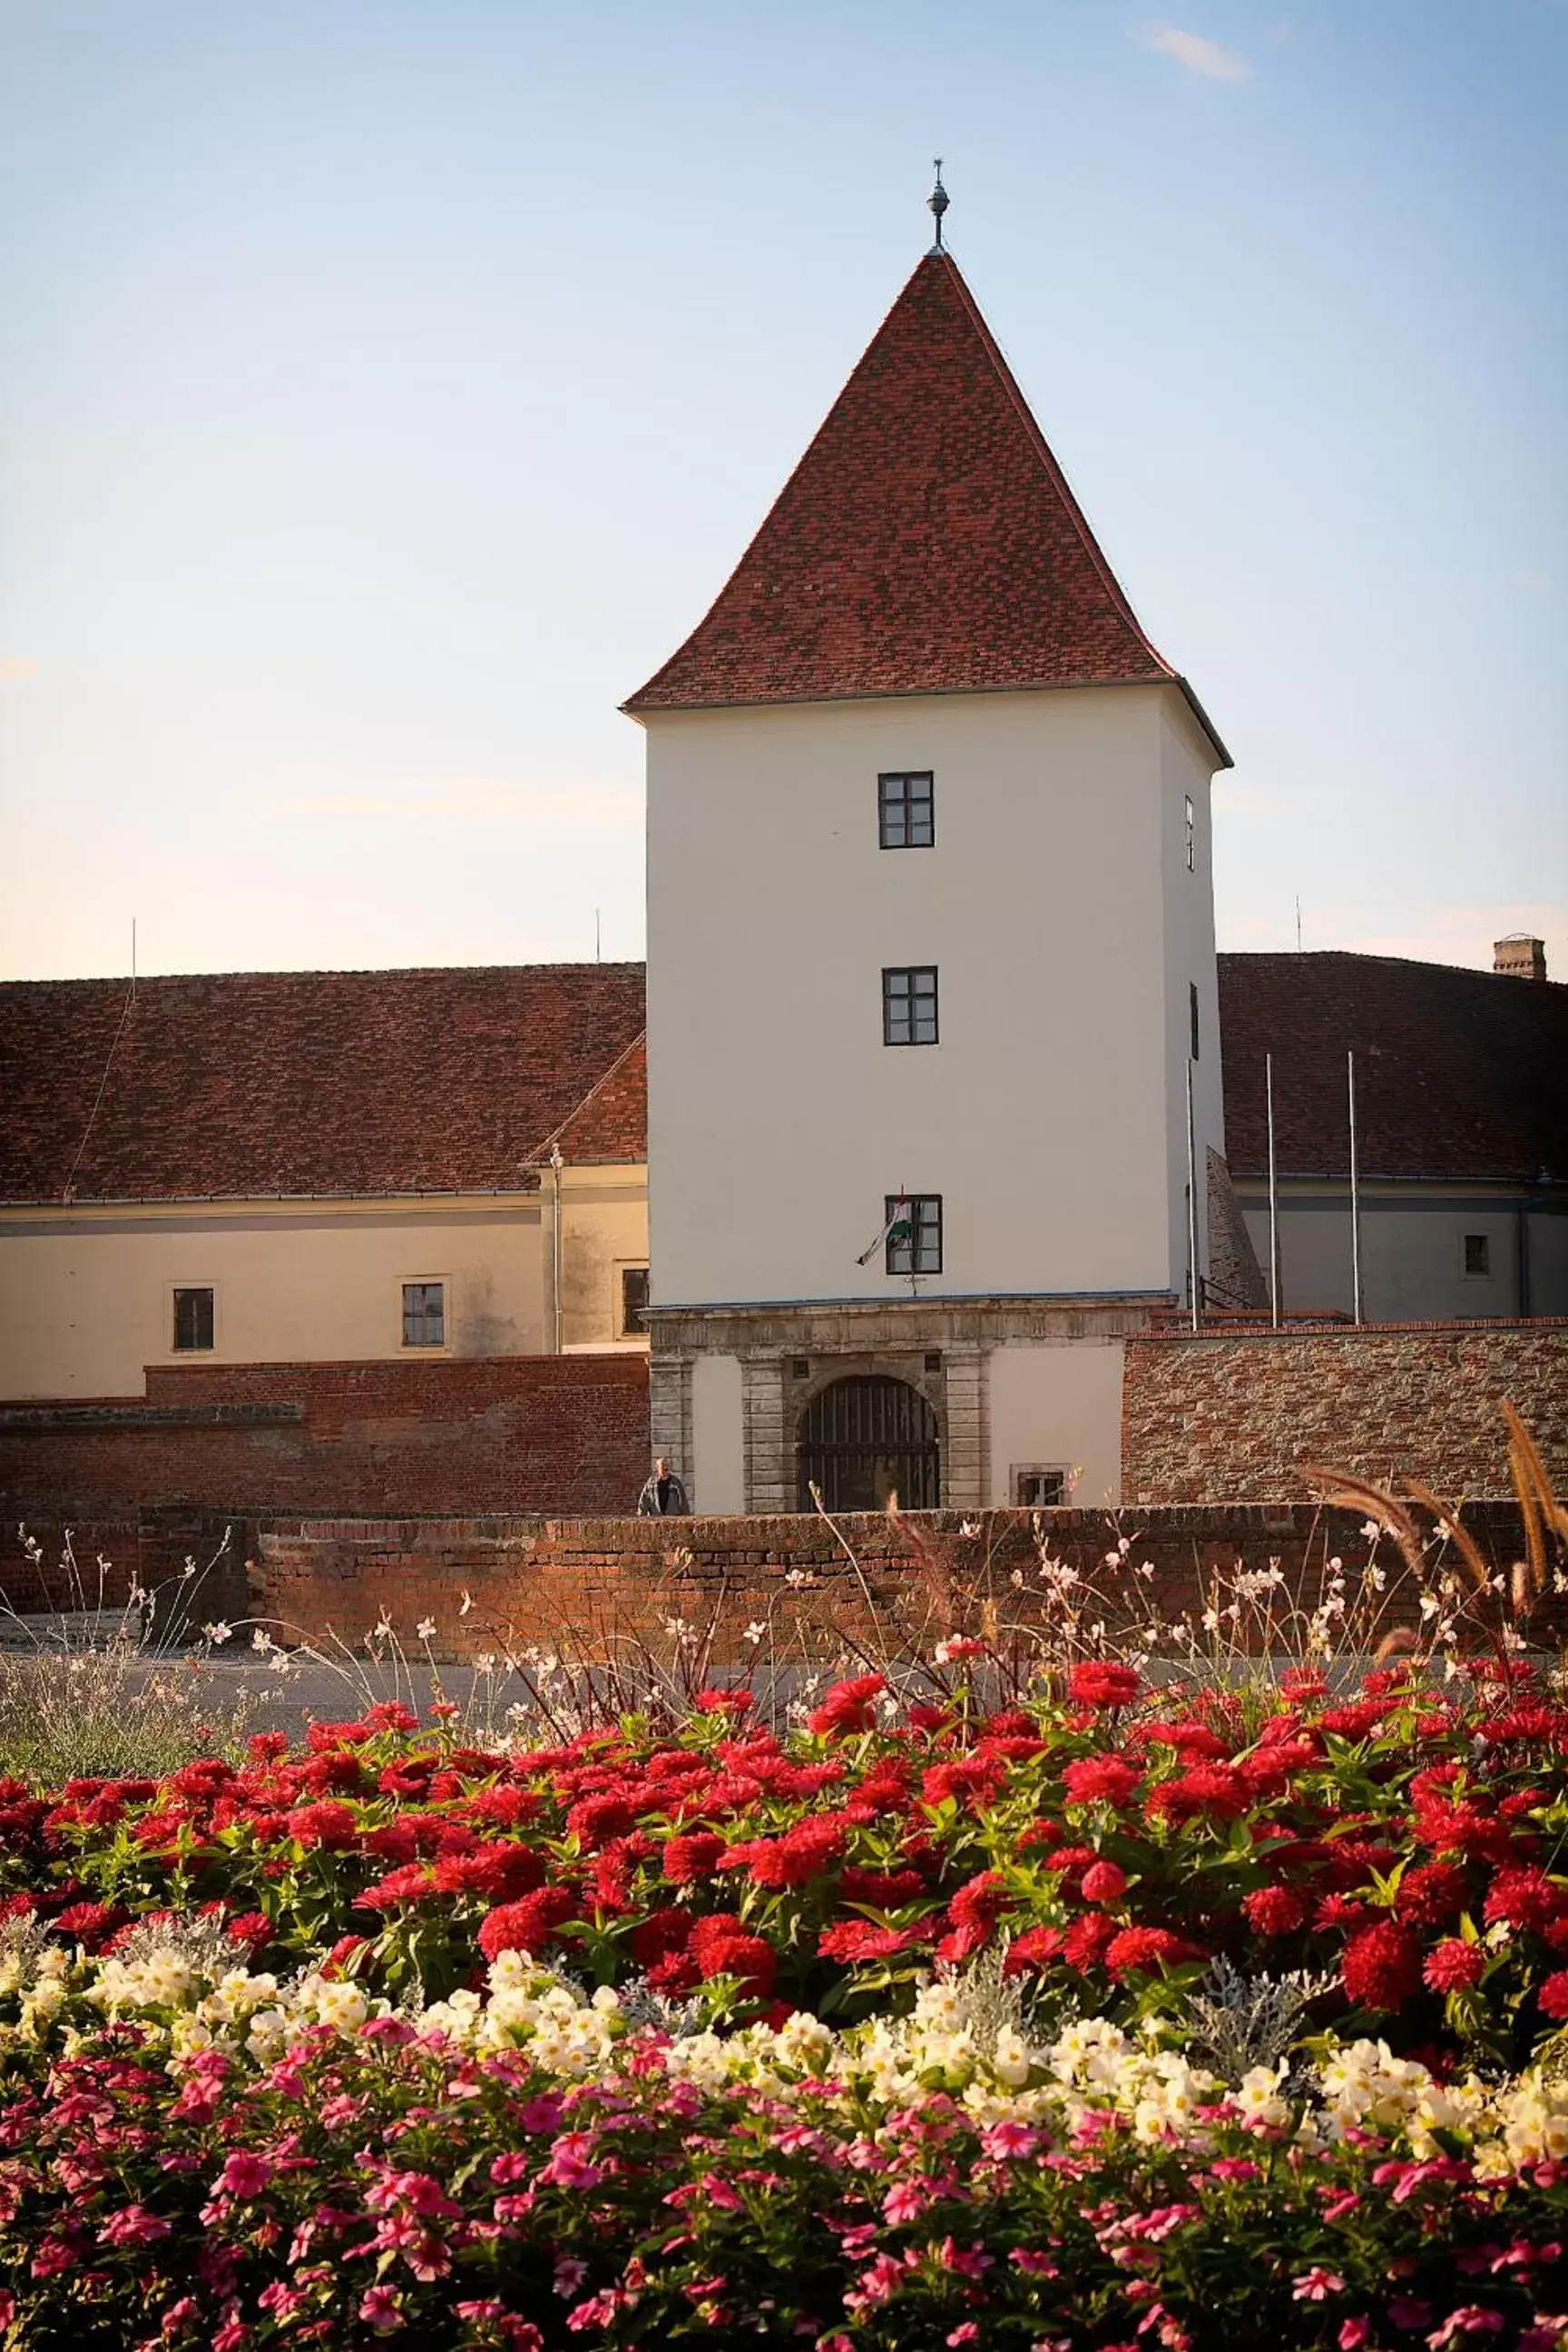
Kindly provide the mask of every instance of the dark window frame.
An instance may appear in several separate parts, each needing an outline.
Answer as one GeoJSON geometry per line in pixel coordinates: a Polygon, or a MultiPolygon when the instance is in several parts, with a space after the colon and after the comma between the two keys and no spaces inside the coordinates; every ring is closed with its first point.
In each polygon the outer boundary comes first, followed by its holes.
{"type": "Polygon", "coordinates": [[[934,847],[934,771],[902,771],[879,772],[878,782],[879,838],[880,849],[914,849],[934,847]]]}
{"type": "Polygon", "coordinates": [[[942,1274],[943,1259],[943,1211],[942,1195],[885,1195],[885,1219],[891,1223],[902,1196],[906,1201],[912,1230],[908,1241],[896,1241],[889,1232],[885,1246],[885,1265],[888,1276],[904,1276],[942,1274]]]}
{"type": "Polygon", "coordinates": [[[619,1337],[642,1339],[648,1335],[640,1318],[640,1311],[650,1304],[649,1268],[647,1265],[624,1265],[620,1266],[619,1337]],[[634,1308],[629,1295],[640,1280],[641,1295],[634,1308]]]}
{"type": "Polygon", "coordinates": [[[174,1352],[213,1352],[216,1347],[216,1288],[212,1286],[174,1286],[173,1290],[172,1329],[172,1349],[174,1352]]]}
{"type": "Polygon", "coordinates": [[[410,1349],[429,1350],[446,1347],[446,1280],[439,1279],[425,1281],[405,1281],[401,1286],[402,1316],[402,1346],[410,1349]],[[437,1328],[433,1338],[428,1331],[433,1314],[437,1328]]]}
{"type": "Polygon", "coordinates": [[[1466,1233],[1462,1238],[1463,1274],[1466,1278],[1490,1278],[1490,1233],[1466,1233]],[[1473,1262],[1478,1256],[1479,1263],[1473,1262]]]}
{"type": "Polygon", "coordinates": [[[882,968],[882,1013],[884,1046],[932,1046],[940,1043],[938,968],[931,966],[882,968]],[[929,1034],[919,1034],[924,1008],[929,1002],[929,1034]],[[900,1019],[906,1034],[896,1034],[900,1019]]]}
{"type": "Polygon", "coordinates": [[[1031,1509],[1059,1507],[1066,1504],[1068,1497],[1068,1471],[1050,1465],[1016,1465],[1014,1472],[1014,1507],[1031,1509]],[[1024,1490],[1030,1483],[1054,1480],[1057,1492],[1047,1496],[1028,1496],[1024,1490]]]}

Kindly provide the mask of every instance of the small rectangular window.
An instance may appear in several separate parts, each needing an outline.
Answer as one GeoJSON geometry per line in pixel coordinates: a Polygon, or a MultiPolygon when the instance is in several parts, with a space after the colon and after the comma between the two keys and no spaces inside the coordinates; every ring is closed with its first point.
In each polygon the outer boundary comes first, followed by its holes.
{"type": "Polygon", "coordinates": [[[942,1270],[942,1204],[941,1196],[917,1195],[902,1199],[898,1195],[885,1197],[885,1215],[889,1222],[886,1246],[886,1270],[889,1275],[936,1274],[942,1270]]]}
{"type": "Polygon", "coordinates": [[[1062,1505],[1066,1500],[1067,1474],[1062,1468],[1032,1466],[1015,1467],[1014,1475],[1014,1499],[1016,1507],[1029,1509],[1051,1507],[1062,1505]]]}
{"type": "Polygon", "coordinates": [[[884,849],[924,847],[934,845],[934,784],[931,772],[881,773],[879,778],[879,845],[884,849]]]}
{"type": "Polygon", "coordinates": [[[1195,983],[1189,983],[1190,1047],[1191,1058],[1194,1063],[1200,1059],[1200,1037],[1198,995],[1195,983]]]}
{"type": "Polygon", "coordinates": [[[1489,1256],[1489,1234],[1466,1234],[1463,1238],[1464,1270],[1466,1276],[1489,1276],[1490,1272],[1489,1256]]]}
{"type": "Polygon", "coordinates": [[[938,986],[936,967],[884,968],[882,974],[883,1023],[884,1043],[888,1045],[935,1045],[938,1041],[938,986]]]}
{"type": "Polygon", "coordinates": [[[412,1282],[402,1285],[403,1308],[403,1345],[413,1348],[438,1348],[445,1345],[444,1284],[439,1282],[412,1282]]]}
{"type": "Polygon", "coordinates": [[[1184,856],[1186,868],[1189,872],[1195,871],[1195,819],[1194,803],[1190,795],[1184,797],[1184,856]]]}
{"type": "Polygon", "coordinates": [[[649,1269],[646,1266],[622,1266],[620,1276],[621,1298],[620,1336],[626,1338],[640,1338],[646,1336],[641,1316],[649,1302],[649,1269]]]}
{"type": "Polygon", "coordinates": [[[215,1291],[210,1287],[176,1287],[174,1292],[173,1346],[175,1351],[210,1351],[215,1347],[215,1291]]]}

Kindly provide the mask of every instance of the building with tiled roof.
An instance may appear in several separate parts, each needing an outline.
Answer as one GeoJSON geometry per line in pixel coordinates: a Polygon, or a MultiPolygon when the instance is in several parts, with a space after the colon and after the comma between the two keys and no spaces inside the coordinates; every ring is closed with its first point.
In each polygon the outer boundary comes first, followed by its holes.
{"type": "Polygon", "coordinates": [[[1350,1057],[1353,1057],[1364,1312],[1374,1320],[1568,1313],[1568,988],[1546,979],[1542,953],[1522,961],[1500,941],[1494,972],[1343,952],[1222,955],[1218,960],[1228,1165],[1259,1262],[1269,1264],[1268,1068],[1272,1063],[1280,1295],[1288,1307],[1350,1311],[1353,1306],[1350,1227],[1350,1057]]]}
{"type": "Polygon", "coordinates": [[[346,973],[272,973],[0,985],[0,1396],[136,1393],[145,1365],[207,1358],[232,1362],[369,1360],[413,1350],[435,1359],[647,1346],[637,1314],[647,1292],[643,966],[626,963],[346,973]]]}

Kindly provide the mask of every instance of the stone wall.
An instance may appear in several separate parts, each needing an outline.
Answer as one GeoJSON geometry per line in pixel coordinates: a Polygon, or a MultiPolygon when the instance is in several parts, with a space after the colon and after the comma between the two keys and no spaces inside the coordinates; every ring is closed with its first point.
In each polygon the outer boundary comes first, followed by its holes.
{"type": "Polygon", "coordinates": [[[1559,1490],[1568,1494],[1568,1318],[1530,1323],[1349,1327],[1309,1333],[1255,1330],[1209,1337],[1171,1332],[1128,1340],[1123,1390],[1122,1496],[1131,1503],[1294,1501],[1308,1493],[1302,1465],[1329,1465],[1381,1481],[1414,1475],[1443,1496],[1507,1495],[1510,1490],[1500,1400],[1510,1397],[1529,1424],[1559,1490]]]}
{"type": "MultiPolygon", "coordinates": [[[[1281,1571],[1285,1594],[1309,1609],[1317,1604],[1328,1559],[1343,1561],[1352,1601],[1372,1555],[1359,1515],[1296,1505],[1103,1513],[1076,1510],[844,1517],[832,1524],[810,1516],[648,1521],[523,1518],[275,1520],[256,1534],[251,1609],[283,1624],[287,1640],[321,1643],[329,1634],[354,1648],[384,1621],[409,1648],[426,1621],[439,1656],[512,1655],[531,1644],[606,1662],[644,1643],[668,1660],[679,1640],[670,1624],[689,1626],[703,1662],[731,1667],[753,1654],[745,1629],[765,1628],[767,1647],[825,1653],[897,1630],[925,1654],[944,1633],[1038,1622],[1047,1603],[1040,1546],[1082,1580],[1070,1590],[1110,1632],[1157,1612],[1167,1621],[1207,1608],[1237,1569],[1281,1571]]],[[[1519,1517],[1510,1504],[1468,1509],[1464,1522],[1489,1558],[1503,1566],[1520,1550],[1519,1517]]],[[[1416,1621],[1418,1598],[1384,1538],[1375,1552],[1391,1580],[1377,1601],[1380,1631],[1416,1621]]]]}
{"type": "Polygon", "coordinates": [[[328,1363],[149,1367],[144,1400],[0,1404],[0,1517],[89,1517],[169,1505],[198,1507],[236,1517],[280,1512],[629,1509],[648,1470],[647,1364],[639,1354],[328,1363]]]}

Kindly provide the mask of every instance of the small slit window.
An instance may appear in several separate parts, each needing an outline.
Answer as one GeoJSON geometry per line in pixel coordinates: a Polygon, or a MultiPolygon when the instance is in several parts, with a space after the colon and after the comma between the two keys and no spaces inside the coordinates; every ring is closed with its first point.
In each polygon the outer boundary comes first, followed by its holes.
{"type": "Polygon", "coordinates": [[[1192,1061],[1196,1062],[1200,1059],[1200,1032],[1198,994],[1195,983],[1189,983],[1190,1054],[1192,1061]]]}
{"type": "Polygon", "coordinates": [[[1463,1236],[1463,1266],[1466,1276],[1488,1277],[1490,1274],[1489,1234],[1483,1233],[1469,1233],[1463,1236]]]}

